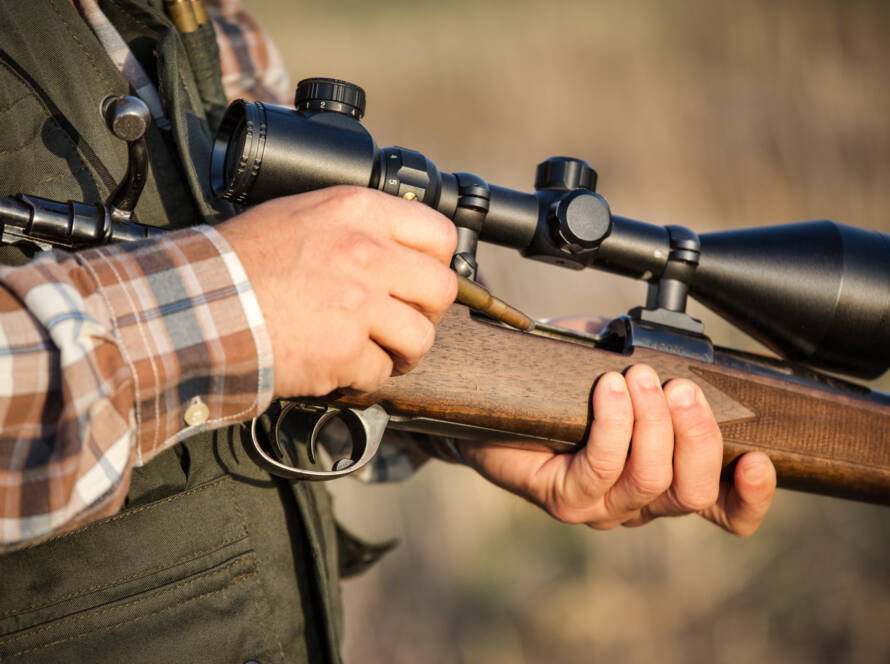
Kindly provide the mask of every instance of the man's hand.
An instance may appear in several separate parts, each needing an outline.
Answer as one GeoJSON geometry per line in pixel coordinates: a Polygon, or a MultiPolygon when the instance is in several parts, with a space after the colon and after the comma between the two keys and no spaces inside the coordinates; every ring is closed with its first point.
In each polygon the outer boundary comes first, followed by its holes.
{"type": "Polygon", "coordinates": [[[776,484],[776,473],[766,454],[751,452],[738,459],[732,482],[720,481],[722,440],[716,421],[699,387],[687,380],[672,380],[662,389],[659,378],[649,366],[636,365],[623,376],[613,372],[600,377],[593,394],[593,422],[586,447],[571,455],[462,441],[459,449],[468,463],[489,480],[537,504],[558,519],[570,523],[584,523],[596,529],[642,525],[659,516],[677,516],[696,512],[734,534],[749,535],[758,528],[771,502],[776,484]]]}
{"type": "Polygon", "coordinates": [[[280,396],[317,396],[343,387],[370,392],[393,374],[411,370],[434,342],[434,326],[456,296],[456,278],[449,265],[456,243],[455,225],[431,208],[363,188],[337,187],[289,197],[276,199],[253,208],[217,227],[239,256],[254,289],[272,340],[275,370],[275,393],[280,396]]]}

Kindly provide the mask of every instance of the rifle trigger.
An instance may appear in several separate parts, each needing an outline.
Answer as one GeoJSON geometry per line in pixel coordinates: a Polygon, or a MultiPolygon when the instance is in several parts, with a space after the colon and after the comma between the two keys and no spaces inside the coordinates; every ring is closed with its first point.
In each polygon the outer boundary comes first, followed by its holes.
{"type": "Polygon", "coordinates": [[[262,442],[257,434],[257,419],[253,420],[250,427],[250,437],[242,436],[244,446],[251,459],[270,473],[285,478],[317,481],[334,479],[348,475],[364,467],[376,455],[390,416],[383,407],[376,404],[365,409],[324,407],[318,408],[301,408],[299,403],[290,402],[279,414],[275,423],[273,441],[262,442]],[[319,462],[318,445],[324,429],[333,419],[338,419],[347,427],[351,441],[351,451],[345,456],[334,461],[330,470],[309,469],[300,467],[297,455],[291,451],[292,445],[288,445],[281,427],[286,415],[292,412],[301,419],[297,423],[297,429],[308,434],[307,453],[310,463],[315,464],[319,462]],[[292,465],[284,462],[285,449],[292,465]]]}

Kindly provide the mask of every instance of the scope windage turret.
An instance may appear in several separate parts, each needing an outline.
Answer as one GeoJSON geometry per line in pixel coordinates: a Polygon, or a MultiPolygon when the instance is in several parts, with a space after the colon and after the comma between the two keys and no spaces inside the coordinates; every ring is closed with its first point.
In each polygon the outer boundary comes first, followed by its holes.
{"type": "MultiPolygon", "coordinates": [[[[596,174],[585,161],[555,156],[539,165],[533,194],[492,185],[472,173],[441,173],[425,155],[400,147],[379,148],[361,122],[366,98],[360,87],[335,79],[308,79],[299,84],[294,108],[238,100],[228,107],[214,144],[211,168],[213,192],[239,204],[254,204],[276,197],[342,184],[370,187],[432,206],[458,225],[458,272],[472,274],[477,239],[518,249],[524,256],[573,268],[593,267],[652,282],[679,278],[669,262],[676,249],[667,228],[612,215],[605,200],[595,192],[596,174]]],[[[890,365],[890,236],[825,221],[700,235],[699,265],[685,268],[687,293],[787,359],[853,375],[875,378],[890,365]]]]}

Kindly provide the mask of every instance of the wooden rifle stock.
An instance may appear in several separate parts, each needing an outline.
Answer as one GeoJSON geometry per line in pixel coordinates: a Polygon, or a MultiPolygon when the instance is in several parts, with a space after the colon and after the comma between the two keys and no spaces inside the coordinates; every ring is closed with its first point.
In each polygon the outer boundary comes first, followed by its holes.
{"type": "Polygon", "coordinates": [[[790,366],[766,361],[760,366],[744,354],[718,353],[714,364],[639,347],[626,354],[508,329],[472,317],[466,306],[454,305],[438,325],[435,345],[413,372],[391,379],[374,393],[338,396],[337,404],[362,407],[381,402],[396,422],[404,418],[403,428],[461,435],[476,432],[478,438],[508,439],[512,436],[530,437],[529,443],[568,451],[584,444],[590,421],[590,394],[597,378],[608,371],[622,371],[637,363],[650,364],[664,381],[684,376],[700,385],[714,412],[724,437],[724,467],[749,450],[762,450],[774,461],[781,487],[890,505],[890,398],[862,387],[808,371],[795,373],[790,366]]]}

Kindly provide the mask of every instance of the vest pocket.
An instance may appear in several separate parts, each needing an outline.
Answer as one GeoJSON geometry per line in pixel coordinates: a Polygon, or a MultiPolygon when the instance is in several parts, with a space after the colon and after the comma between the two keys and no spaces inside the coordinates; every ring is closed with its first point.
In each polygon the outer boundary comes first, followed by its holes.
{"type": "Polygon", "coordinates": [[[222,478],[186,492],[120,514],[30,548],[0,558],[0,662],[148,662],[169,661],[207,662],[282,661],[281,648],[265,626],[270,620],[269,606],[259,582],[257,561],[228,478],[222,478]]]}

